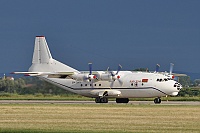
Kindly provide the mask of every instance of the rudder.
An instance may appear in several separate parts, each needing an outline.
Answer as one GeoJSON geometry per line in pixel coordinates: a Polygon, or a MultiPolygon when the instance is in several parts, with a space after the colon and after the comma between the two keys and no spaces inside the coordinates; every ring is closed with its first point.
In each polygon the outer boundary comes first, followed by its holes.
{"type": "Polygon", "coordinates": [[[34,51],[33,56],[32,62],[33,64],[40,63],[38,64],[43,63],[49,63],[49,60],[53,58],[52,57],[45,38],[44,36],[36,36],[35,43],[34,51]]]}

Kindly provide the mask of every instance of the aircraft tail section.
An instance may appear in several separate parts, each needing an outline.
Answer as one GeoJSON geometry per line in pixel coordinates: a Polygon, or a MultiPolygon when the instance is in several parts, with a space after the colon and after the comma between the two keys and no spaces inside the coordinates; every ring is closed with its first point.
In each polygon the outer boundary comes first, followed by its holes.
{"type": "Polygon", "coordinates": [[[52,57],[47,44],[46,40],[44,36],[37,36],[35,40],[35,44],[33,56],[32,62],[33,64],[40,63],[49,63],[49,60],[53,58],[52,57]]]}
{"type": "Polygon", "coordinates": [[[34,51],[33,53],[32,64],[30,68],[29,67],[29,72],[78,72],[77,70],[62,63],[54,59],[53,59],[48,46],[46,40],[44,36],[36,36],[35,43],[34,51]]]}

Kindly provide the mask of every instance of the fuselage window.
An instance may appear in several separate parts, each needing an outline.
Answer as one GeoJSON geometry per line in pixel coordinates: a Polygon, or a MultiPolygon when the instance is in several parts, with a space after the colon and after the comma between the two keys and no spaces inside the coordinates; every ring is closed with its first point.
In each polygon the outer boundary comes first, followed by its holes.
{"type": "Polygon", "coordinates": [[[87,86],[87,84],[84,85],[87,86]]]}
{"type": "Polygon", "coordinates": [[[83,86],[82,83],[81,86],[83,86]]]}
{"type": "Polygon", "coordinates": [[[157,79],[158,82],[160,79],[157,79]]]}
{"type": "Polygon", "coordinates": [[[96,87],[96,84],[95,85],[96,87]]]}
{"type": "Polygon", "coordinates": [[[101,84],[98,85],[101,86],[101,84]]]}
{"type": "Polygon", "coordinates": [[[160,79],[160,82],[162,82],[162,79],[160,79]]]}
{"type": "Polygon", "coordinates": [[[136,81],[134,85],[135,85],[136,88],[138,85],[138,83],[136,81]]]}
{"type": "Polygon", "coordinates": [[[133,83],[131,83],[131,86],[133,86],[133,83]]]}

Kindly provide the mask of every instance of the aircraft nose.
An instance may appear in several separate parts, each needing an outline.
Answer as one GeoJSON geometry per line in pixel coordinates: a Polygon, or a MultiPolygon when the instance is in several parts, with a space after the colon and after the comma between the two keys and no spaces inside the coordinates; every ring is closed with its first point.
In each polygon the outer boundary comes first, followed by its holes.
{"type": "Polygon", "coordinates": [[[176,82],[174,85],[174,87],[176,87],[179,92],[182,88],[182,85],[180,83],[176,82]]]}

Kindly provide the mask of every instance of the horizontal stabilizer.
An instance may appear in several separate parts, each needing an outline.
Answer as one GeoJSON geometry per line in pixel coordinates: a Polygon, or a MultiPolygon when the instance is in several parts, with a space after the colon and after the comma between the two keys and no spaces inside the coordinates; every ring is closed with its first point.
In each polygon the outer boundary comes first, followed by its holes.
{"type": "Polygon", "coordinates": [[[64,78],[65,76],[65,78],[74,74],[74,72],[13,72],[10,74],[23,74],[25,76],[43,76],[48,75],[48,78],[64,78]]]}

